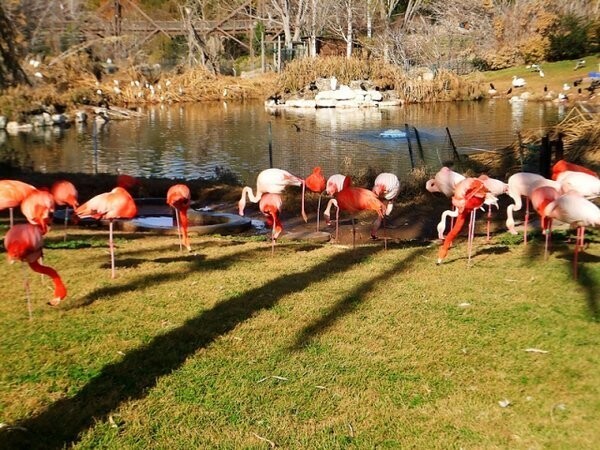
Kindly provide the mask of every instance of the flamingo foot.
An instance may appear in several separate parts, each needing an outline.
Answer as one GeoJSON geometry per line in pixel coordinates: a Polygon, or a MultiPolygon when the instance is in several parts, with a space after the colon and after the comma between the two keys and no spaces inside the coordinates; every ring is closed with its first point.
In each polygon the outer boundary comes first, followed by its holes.
{"type": "Polygon", "coordinates": [[[442,258],[438,258],[437,261],[436,265],[437,264],[438,265],[442,264],[443,259],[442,258]]]}

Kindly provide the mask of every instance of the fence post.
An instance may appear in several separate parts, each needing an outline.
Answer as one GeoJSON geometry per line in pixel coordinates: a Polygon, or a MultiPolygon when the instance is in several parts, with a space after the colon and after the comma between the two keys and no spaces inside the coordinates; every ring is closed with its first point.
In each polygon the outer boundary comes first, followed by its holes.
{"type": "Polygon", "coordinates": [[[456,146],[451,135],[450,131],[448,127],[446,127],[446,131],[449,139],[450,144],[452,148],[454,157],[455,160],[460,161],[460,155],[458,154],[456,146]]]}
{"type": "Polygon", "coordinates": [[[555,162],[564,159],[564,147],[562,138],[563,136],[561,132],[560,134],[559,132],[557,141],[555,141],[555,162]]]}
{"type": "Polygon", "coordinates": [[[405,131],[408,148],[411,164],[411,168],[414,169],[415,167],[414,159],[413,155],[412,146],[410,138],[410,133],[409,126],[406,122],[405,127],[405,131]]]}
{"type": "Polygon", "coordinates": [[[551,148],[549,139],[548,135],[542,137],[541,144],[539,159],[539,170],[542,175],[547,178],[550,178],[551,154],[551,148]]]}
{"type": "Polygon", "coordinates": [[[419,133],[415,126],[413,128],[417,142],[418,147],[419,151],[419,155],[420,159],[423,164],[425,163],[422,145],[421,142],[419,133]]]}
{"type": "Polygon", "coordinates": [[[273,165],[272,144],[272,122],[269,121],[268,126],[268,141],[269,161],[269,167],[273,169],[273,165]]]}

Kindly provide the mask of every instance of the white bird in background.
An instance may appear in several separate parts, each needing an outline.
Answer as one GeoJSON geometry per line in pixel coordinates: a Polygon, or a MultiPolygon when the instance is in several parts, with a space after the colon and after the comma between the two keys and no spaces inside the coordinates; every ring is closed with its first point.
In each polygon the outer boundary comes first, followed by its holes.
{"type": "Polygon", "coordinates": [[[520,87],[524,87],[526,85],[526,81],[522,78],[515,76],[513,76],[512,82],[512,86],[516,88],[520,87]]]}
{"type": "Polygon", "coordinates": [[[570,86],[568,83],[564,83],[563,86],[563,90],[565,91],[570,90],[571,87],[570,86]]]}
{"type": "Polygon", "coordinates": [[[540,77],[544,77],[545,75],[542,69],[540,69],[539,72],[540,77]]]}

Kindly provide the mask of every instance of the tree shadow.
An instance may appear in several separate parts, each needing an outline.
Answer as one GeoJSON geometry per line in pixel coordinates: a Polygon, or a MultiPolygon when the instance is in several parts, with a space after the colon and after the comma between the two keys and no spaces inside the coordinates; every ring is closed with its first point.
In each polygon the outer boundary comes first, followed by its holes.
{"type": "MultiPolygon", "coordinates": [[[[259,287],[223,301],[167,333],[157,336],[147,344],[127,353],[122,360],[108,365],[74,396],[58,400],[39,413],[21,421],[13,426],[0,429],[0,441],[5,448],[50,449],[60,449],[71,446],[79,441],[86,430],[107,419],[110,413],[124,403],[145,397],[161,377],[169,375],[183,365],[188,358],[199,350],[208,346],[219,337],[229,332],[241,323],[251,318],[259,311],[273,307],[280,299],[293,293],[302,291],[307,285],[347,271],[359,261],[382,250],[378,247],[368,247],[355,250],[354,257],[349,257],[352,252],[337,253],[326,260],[302,272],[282,276],[259,287]]],[[[122,292],[123,287],[114,286],[104,290],[106,294],[122,292]]],[[[131,289],[143,280],[137,280],[128,285],[127,289],[131,289]]],[[[147,277],[148,282],[156,282],[156,276],[147,277]]],[[[174,275],[163,275],[162,280],[172,279],[174,275]]]]}
{"type": "Polygon", "coordinates": [[[347,293],[345,297],[335,305],[321,318],[305,328],[297,337],[294,344],[289,349],[295,351],[300,350],[310,344],[314,338],[322,334],[329,328],[339,320],[345,316],[352,313],[361,303],[366,295],[376,286],[388,279],[396,275],[422,254],[426,252],[425,247],[414,251],[404,259],[398,262],[390,269],[364,283],[347,293]]]}

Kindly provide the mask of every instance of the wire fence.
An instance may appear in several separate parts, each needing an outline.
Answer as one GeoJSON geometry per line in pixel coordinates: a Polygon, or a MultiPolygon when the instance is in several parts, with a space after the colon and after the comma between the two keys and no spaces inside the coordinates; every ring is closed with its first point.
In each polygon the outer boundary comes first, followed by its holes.
{"type": "MultiPolygon", "coordinates": [[[[408,176],[413,168],[420,167],[430,171],[435,171],[465,155],[482,152],[499,153],[505,152],[519,141],[518,133],[509,130],[502,132],[453,133],[448,128],[435,130],[419,131],[416,127],[406,124],[394,129],[370,131],[331,131],[325,132],[293,124],[297,136],[293,139],[289,139],[289,135],[279,136],[275,129],[273,136],[271,160],[274,167],[283,167],[301,177],[309,174],[314,166],[319,165],[327,175],[338,173],[360,176],[366,172],[392,172],[402,178],[408,176]],[[277,151],[284,145],[286,151],[277,151]]],[[[540,136],[543,130],[535,129],[540,136]]]]}

